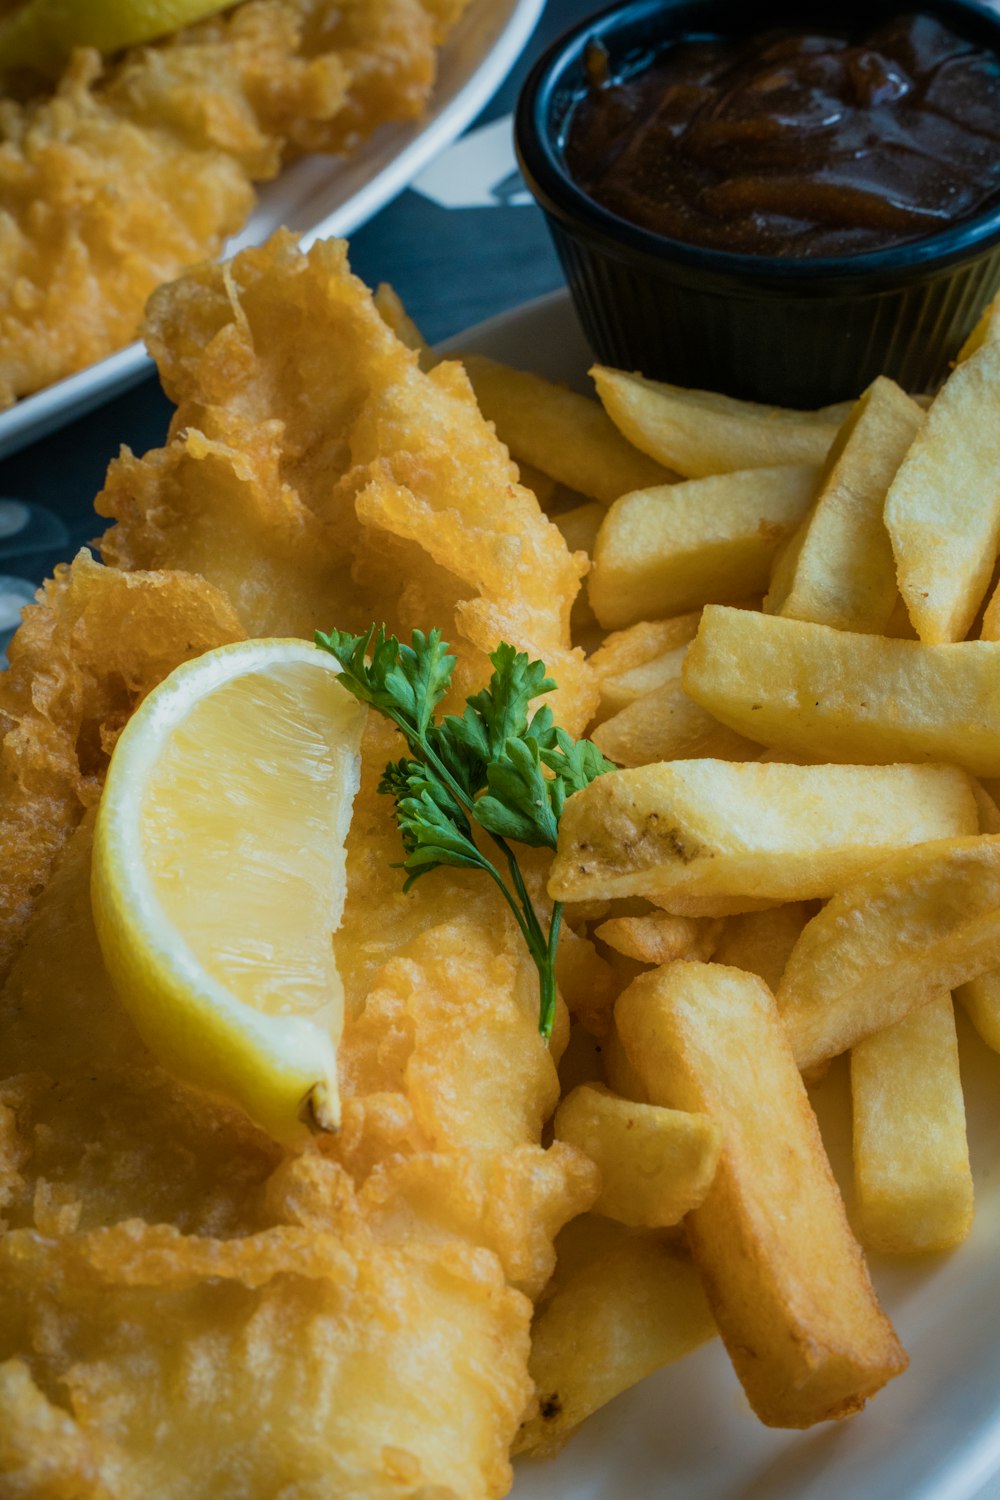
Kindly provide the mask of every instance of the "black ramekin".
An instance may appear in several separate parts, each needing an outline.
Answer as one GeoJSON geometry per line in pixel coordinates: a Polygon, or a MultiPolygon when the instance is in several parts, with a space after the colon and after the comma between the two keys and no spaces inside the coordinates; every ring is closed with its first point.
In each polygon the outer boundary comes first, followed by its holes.
{"type": "Polygon", "coordinates": [[[585,331],[600,361],[672,382],[785,405],[812,407],[857,396],[878,374],[888,374],[913,393],[934,390],[985,304],[1000,286],[1000,206],[922,239],[878,251],[840,257],[784,258],[734,254],[691,246],[629,223],[593,200],[572,180],[565,165],[561,141],[569,114],[585,88],[584,51],[592,37],[608,48],[613,71],[621,61],[675,38],[692,35],[745,35],[782,25],[864,33],[889,18],[914,11],[933,16],[959,34],[1000,53],[1000,16],[969,0],[780,0],[633,0],[590,19],[559,40],[536,64],[518,101],[515,130],[522,172],[546,216],[585,331]]]}

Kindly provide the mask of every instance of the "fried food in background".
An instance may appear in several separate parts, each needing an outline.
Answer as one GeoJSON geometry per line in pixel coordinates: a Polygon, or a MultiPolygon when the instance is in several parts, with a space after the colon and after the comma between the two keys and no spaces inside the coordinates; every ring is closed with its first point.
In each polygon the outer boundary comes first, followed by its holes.
{"type": "Polygon", "coordinates": [[[100,359],[137,337],[144,303],[154,288],[200,260],[214,256],[248,218],[255,202],[254,183],[274,178],[287,158],[303,151],[353,151],[381,122],[418,118],[434,83],[437,48],[464,7],[465,0],[247,0],[223,15],[184,29],[160,44],[134,48],[107,65],[94,50],[77,50],[55,92],[0,106],[0,407],[100,359]]]}
{"type": "Polygon", "coordinates": [[[485,654],[502,638],[544,660],[560,688],[551,701],[557,720],[579,733],[596,707],[596,686],[581,652],[570,646],[570,614],[587,561],[570,553],[557,527],[546,518],[478,406],[461,365],[443,361],[428,372],[382,320],[366,287],[350,273],[343,242],[321,242],[303,257],[288,234],[278,234],[264,248],[243,252],[227,266],[203,266],[151,299],[149,342],[168,394],[178,405],[166,446],[139,459],[126,450],[112,466],[96,508],[118,522],[101,540],[103,556],[120,568],[174,567],[198,572],[229,595],[249,635],[311,634],[336,619],[340,627],[363,631],[374,617],[407,631],[413,623],[442,625],[448,639],[466,643],[460,655],[457,702],[486,675],[485,654]]]}

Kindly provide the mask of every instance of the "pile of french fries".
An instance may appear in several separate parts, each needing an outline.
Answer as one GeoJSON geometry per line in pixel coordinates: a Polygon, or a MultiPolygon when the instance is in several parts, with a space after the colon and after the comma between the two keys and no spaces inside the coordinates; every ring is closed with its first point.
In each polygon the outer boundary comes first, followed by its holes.
{"type": "Polygon", "coordinates": [[[523,1450],[552,1453],[588,1414],[630,1384],[720,1331],[753,1408],[767,1424],[796,1428],[850,1413],[906,1366],[906,1355],[872,1291],[861,1248],[910,1255],[958,1246],[973,1222],[973,1193],[952,996],[990,1047],[1000,1051],[1000,594],[1000,297],[981,320],[935,399],[915,398],[881,377],[853,404],[809,413],[765,408],[600,367],[592,371],[599,402],[474,356],[466,363],[480,402],[568,542],[593,560],[575,626],[599,679],[601,704],[591,735],[617,767],[567,803],[548,890],[567,905],[571,947],[560,979],[574,1019],[598,1041],[600,1071],[565,1095],[554,1131],[598,1162],[604,1187],[595,1210],[562,1233],[556,1276],[535,1317],[533,1364],[540,1408],[521,1433],[523,1450]],[[807,1094],[833,1058],[850,1053],[856,1206],[849,1225],[807,1094]]]}

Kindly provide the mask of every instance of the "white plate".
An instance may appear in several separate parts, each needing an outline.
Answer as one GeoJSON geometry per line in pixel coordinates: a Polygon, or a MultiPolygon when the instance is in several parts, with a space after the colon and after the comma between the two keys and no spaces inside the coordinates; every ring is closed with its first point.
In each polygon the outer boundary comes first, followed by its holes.
{"type": "MultiPolygon", "coordinates": [[[[752,1415],[719,1340],[652,1377],[595,1414],[555,1461],[518,1463],[512,1500],[833,1500],[995,1500],[1000,1494],[1000,1059],[985,1047],[962,1016],[958,1019],[977,1206],[977,1219],[967,1244],[949,1256],[923,1256],[909,1261],[870,1258],[876,1288],[911,1357],[910,1370],[887,1386],[858,1417],[800,1433],[766,1430],[752,1415]]],[[[479,351],[584,388],[590,357],[566,293],[535,301],[460,335],[446,347],[479,351]]],[[[842,1061],[813,1096],[835,1170],[850,1198],[850,1129],[846,1069],[842,1061]]]]}
{"type": "MultiPolygon", "coordinates": [[[[398,194],[438,152],[455,140],[496,92],[525,46],[539,18],[545,0],[475,0],[440,53],[437,85],[425,117],[414,124],[383,126],[352,158],[307,157],[285,170],[277,180],[262,187],[258,206],[244,230],[230,241],[225,252],[262,242],[282,224],[301,233],[304,248],[318,238],[349,235],[398,194]]],[[[137,343],[21,401],[0,415],[0,459],[100,405],[145,376],[153,366],[141,344],[137,343]]]]}

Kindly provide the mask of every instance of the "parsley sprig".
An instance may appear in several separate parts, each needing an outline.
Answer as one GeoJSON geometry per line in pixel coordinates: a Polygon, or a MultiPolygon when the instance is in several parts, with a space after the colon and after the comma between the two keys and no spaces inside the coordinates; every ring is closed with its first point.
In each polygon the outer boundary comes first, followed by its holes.
{"type": "Polygon", "coordinates": [[[557,687],[542,664],[504,642],[489,657],[494,670],[487,687],[468,699],[464,714],[435,720],[435,709],[448,691],[456,661],[439,630],[414,631],[410,646],[373,625],[363,637],[339,631],[316,634],[316,643],[340,662],[342,684],[356,697],[392,721],[404,736],[410,755],[387,765],[378,790],[393,798],[405,856],[406,890],[420,877],[441,866],[476,868],[491,877],[511,909],[540,975],[539,1030],[547,1040],[551,1035],[556,1005],[555,960],[562,917],[562,903],[554,903],[546,934],[526,886],[512,843],[556,849],[559,819],[567,797],[613,767],[591,741],[575,740],[555,723],[548,705],[532,710],[534,700],[557,687]],[[495,864],[474,841],[474,825],[486,832],[502,858],[495,864]]]}

